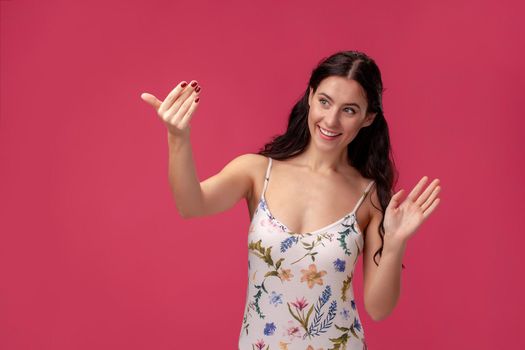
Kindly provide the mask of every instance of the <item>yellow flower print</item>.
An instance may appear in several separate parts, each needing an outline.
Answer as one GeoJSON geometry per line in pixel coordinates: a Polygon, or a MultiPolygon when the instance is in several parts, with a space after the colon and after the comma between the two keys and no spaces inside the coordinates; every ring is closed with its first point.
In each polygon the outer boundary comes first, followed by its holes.
{"type": "MultiPolygon", "coordinates": [[[[309,345],[306,350],[315,350],[313,346],[309,345]]],[[[319,350],[325,350],[322,348],[318,348],[320,349],[316,349],[319,350]]]]}
{"type": "Polygon", "coordinates": [[[288,350],[288,344],[289,344],[291,343],[287,343],[283,341],[280,341],[279,344],[279,349],[282,350],[288,350]]]}
{"type": "Polygon", "coordinates": [[[291,269],[281,269],[280,274],[279,272],[279,277],[284,281],[291,281],[291,279],[294,275],[291,273],[291,269]]]}
{"type": "Polygon", "coordinates": [[[300,281],[302,282],[307,281],[308,286],[310,289],[314,287],[315,284],[323,285],[323,282],[322,277],[328,273],[324,270],[318,272],[315,264],[311,263],[313,264],[310,264],[308,270],[302,269],[301,268],[301,272],[303,275],[300,281]]]}

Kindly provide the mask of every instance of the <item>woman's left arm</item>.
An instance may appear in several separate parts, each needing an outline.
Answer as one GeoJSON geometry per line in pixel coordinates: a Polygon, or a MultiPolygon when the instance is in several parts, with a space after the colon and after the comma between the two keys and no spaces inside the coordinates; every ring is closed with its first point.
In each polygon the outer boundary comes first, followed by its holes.
{"type": "MultiPolygon", "coordinates": [[[[394,310],[399,298],[401,281],[401,266],[408,239],[413,236],[419,227],[435,209],[439,202],[438,194],[440,190],[439,179],[435,179],[423,192],[424,185],[428,179],[425,175],[418,183],[402,203],[400,200],[403,189],[393,195],[386,209],[384,224],[385,232],[383,249],[378,266],[373,262],[373,255],[381,245],[378,229],[382,216],[381,212],[376,209],[366,230],[365,241],[365,249],[363,257],[364,279],[364,301],[367,312],[376,322],[385,318],[394,310]]],[[[372,201],[378,203],[377,194],[374,189],[372,201]]]]}

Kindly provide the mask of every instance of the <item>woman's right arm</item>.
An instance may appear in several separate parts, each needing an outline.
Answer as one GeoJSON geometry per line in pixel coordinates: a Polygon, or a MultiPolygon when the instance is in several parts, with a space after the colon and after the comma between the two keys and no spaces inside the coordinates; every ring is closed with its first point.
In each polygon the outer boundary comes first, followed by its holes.
{"type": "Polygon", "coordinates": [[[199,212],[202,205],[202,196],[200,184],[196,172],[193,157],[191,145],[189,138],[182,139],[174,136],[168,132],[168,145],[169,151],[168,174],[169,183],[173,194],[176,206],[180,215],[185,218],[190,217],[199,212]]]}
{"type": "Polygon", "coordinates": [[[251,171],[253,167],[253,162],[257,159],[257,155],[249,154],[238,156],[229,163],[217,174],[200,183],[197,176],[191,148],[189,122],[197,106],[198,91],[194,90],[198,87],[189,85],[185,88],[179,84],[166,98],[164,102],[159,100],[150,94],[142,94],[142,98],[151,105],[155,107],[160,118],[165,122],[168,130],[169,164],[168,172],[169,182],[179,214],[185,218],[209,215],[224,211],[232,207],[242,198],[249,198],[252,187],[252,180],[251,171]]]}
{"type": "Polygon", "coordinates": [[[253,183],[251,173],[257,155],[249,154],[240,155],[231,161],[218,173],[200,183],[197,176],[193,159],[190,141],[180,142],[169,135],[168,139],[169,149],[169,181],[177,208],[182,217],[187,218],[211,215],[225,211],[231,208],[240,200],[244,198],[249,199],[253,183]]]}

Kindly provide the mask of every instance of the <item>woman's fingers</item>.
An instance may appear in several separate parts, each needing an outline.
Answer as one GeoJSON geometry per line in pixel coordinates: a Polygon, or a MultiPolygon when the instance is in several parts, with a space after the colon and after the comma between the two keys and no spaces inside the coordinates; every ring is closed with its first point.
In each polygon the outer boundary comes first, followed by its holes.
{"type": "Polygon", "coordinates": [[[157,111],[162,103],[162,101],[158,100],[154,95],[147,93],[142,93],[141,96],[142,99],[153,107],[154,107],[156,111],[157,111]]]}
{"type": "Polygon", "coordinates": [[[408,195],[407,197],[410,201],[415,202],[421,191],[421,190],[428,179],[427,175],[426,177],[425,175],[416,185],[408,195]]]}
{"type": "Polygon", "coordinates": [[[175,117],[174,116],[179,110],[184,102],[194,93],[198,86],[198,84],[196,81],[192,80],[184,89],[179,95],[169,108],[169,109],[165,111],[166,116],[165,120],[171,120],[175,117]]]}
{"type": "MultiPolygon", "coordinates": [[[[189,109],[192,103],[195,99],[198,94],[195,90],[191,92],[191,93],[174,112],[168,119],[168,120],[171,124],[176,125],[176,124],[180,125],[181,120],[189,109]]],[[[182,95],[181,98],[182,100],[182,95]]]]}
{"type": "Polygon", "coordinates": [[[424,192],[420,195],[419,196],[415,202],[416,204],[421,206],[422,204],[426,202],[429,196],[434,192],[437,187],[438,189],[439,179],[434,179],[427,187],[424,192]]]}
{"type": "Polygon", "coordinates": [[[424,212],[437,200],[439,200],[439,198],[437,198],[437,196],[441,189],[439,186],[436,186],[430,194],[425,200],[422,204],[416,203],[421,206],[421,207],[424,212]]]}
{"type": "Polygon", "coordinates": [[[167,96],[164,101],[161,101],[154,96],[148,93],[141,94],[142,99],[155,108],[159,117],[163,120],[171,134],[177,136],[184,136],[188,134],[189,130],[187,126],[192,115],[195,111],[197,102],[195,102],[199,95],[201,88],[195,80],[191,80],[189,84],[184,81],[180,82],[167,96]]]}
{"type": "Polygon", "coordinates": [[[440,198],[436,198],[429,207],[425,210],[424,209],[423,216],[425,220],[426,220],[435,209],[438,205],[440,201],[440,198]]]}
{"type": "Polygon", "coordinates": [[[395,209],[400,205],[401,201],[401,195],[404,191],[405,190],[401,189],[393,195],[392,196],[391,198],[388,206],[392,209],[395,209]]]}
{"type": "Polygon", "coordinates": [[[199,99],[201,98],[197,95],[195,99],[193,101],[188,110],[181,120],[181,122],[180,123],[182,128],[184,128],[188,125],[192,118],[192,116],[197,108],[199,104],[199,99]]]}
{"type": "Polygon", "coordinates": [[[162,115],[171,108],[173,104],[178,98],[183,91],[188,88],[189,84],[184,81],[182,81],[168,94],[160,107],[157,111],[160,117],[162,115]]]}

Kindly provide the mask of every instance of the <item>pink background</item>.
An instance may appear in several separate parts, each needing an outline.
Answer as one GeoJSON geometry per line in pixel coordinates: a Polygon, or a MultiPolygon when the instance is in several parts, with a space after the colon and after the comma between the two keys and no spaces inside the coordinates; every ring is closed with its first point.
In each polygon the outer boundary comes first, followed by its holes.
{"type": "Polygon", "coordinates": [[[402,296],[396,309],[385,321],[373,322],[363,308],[361,259],[356,269],[355,290],[369,349],[522,349],[525,345],[523,334],[523,245],[524,152],[523,84],[525,80],[524,7],[521,1],[147,1],[1,1],[0,153],[0,349],[236,349],[246,294],[248,212],[244,200],[228,211],[209,217],[186,220],[179,218],[168,184],[166,129],[151,107],[139,99],[142,92],[151,92],[162,100],[179,81],[197,79],[202,86],[201,104],[192,121],[192,141],[199,179],[211,177],[238,154],[255,152],[273,135],[283,132],[290,108],[306,87],[309,74],[320,59],[339,50],[357,49],[372,55],[382,71],[385,88],[384,104],[400,178],[397,188],[411,189],[424,174],[442,180],[441,205],[408,244],[402,280],[402,296]]]}

